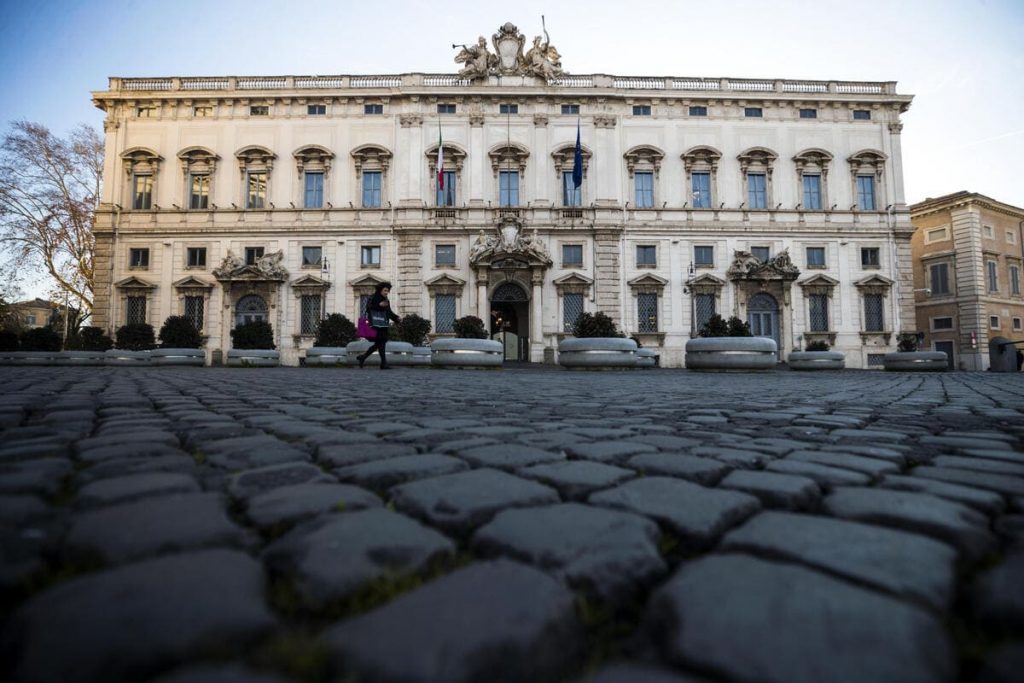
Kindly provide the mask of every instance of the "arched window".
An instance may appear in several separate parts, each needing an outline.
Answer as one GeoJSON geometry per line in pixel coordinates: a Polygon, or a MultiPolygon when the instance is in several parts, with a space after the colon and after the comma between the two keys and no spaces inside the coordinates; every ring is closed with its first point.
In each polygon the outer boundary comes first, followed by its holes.
{"type": "Polygon", "coordinates": [[[217,163],[221,158],[212,151],[203,147],[188,147],[177,154],[181,164],[184,181],[184,208],[193,210],[211,209],[211,198],[213,194],[213,184],[217,163]]]}
{"type": "Polygon", "coordinates": [[[269,203],[271,174],[276,155],[268,149],[260,146],[250,146],[238,151],[235,156],[238,160],[242,179],[242,206],[247,209],[260,209],[273,208],[269,203]]]}
{"type": "Polygon", "coordinates": [[[297,206],[308,209],[318,209],[324,207],[327,195],[326,190],[329,186],[329,175],[334,154],[324,147],[317,145],[307,145],[297,150],[293,153],[296,163],[301,195],[297,206]]]}
{"type": "Polygon", "coordinates": [[[525,174],[526,166],[530,153],[525,147],[517,144],[502,143],[490,150],[489,155],[494,175],[498,181],[498,202],[501,207],[516,207],[523,204],[523,199],[520,193],[520,188],[525,174]]]}
{"type": "Polygon", "coordinates": [[[851,178],[851,184],[854,200],[850,208],[862,211],[877,211],[885,205],[885,199],[882,195],[883,186],[882,179],[887,156],[878,150],[864,149],[850,156],[847,160],[850,166],[851,178]]]}
{"type": "Polygon", "coordinates": [[[793,157],[797,175],[797,186],[800,193],[800,197],[797,203],[797,208],[809,211],[819,211],[829,208],[828,187],[828,178],[829,168],[833,157],[830,153],[822,149],[811,148],[803,151],[793,157]]]}
{"type": "Polygon", "coordinates": [[[704,209],[716,207],[718,201],[717,180],[717,171],[722,152],[710,146],[696,146],[681,155],[684,165],[686,180],[686,202],[693,208],[704,209]]]}
{"type": "Polygon", "coordinates": [[[657,190],[657,182],[660,172],[661,163],[664,157],[664,152],[656,147],[645,145],[640,145],[630,149],[624,155],[628,175],[633,184],[633,206],[639,209],[654,208],[659,198],[657,190]]]}
{"type": "Polygon", "coordinates": [[[430,182],[430,188],[434,192],[437,207],[456,207],[459,202],[459,192],[462,182],[462,171],[464,162],[467,155],[466,151],[459,146],[449,142],[443,142],[443,169],[444,177],[443,188],[439,182],[437,166],[438,162],[438,146],[434,146],[428,149],[425,154],[427,158],[430,182]]]}
{"type": "Polygon", "coordinates": [[[121,157],[126,178],[126,191],[124,195],[124,204],[132,210],[152,210],[154,206],[154,197],[156,193],[156,184],[160,164],[164,159],[154,151],[143,147],[134,147],[122,153],[121,157]]]}
{"type": "Polygon", "coordinates": [[[368,144],[354,149],[351,153],[354,160],[356,176],[359,180],[360,188],[361,204],[362,208],[381,208],[388,199],[386,195],[387,182],[387,174],[392,154],[389,150],[378,145],[368,144]]]}
{"type": "Polygon", "coordinates": [[[742,176],[742,182],[746,192],[742,206],[751,210],[766,210],[774,207],[772,176],[773,165],[778,156],[772,151],[762,147],[752,147],[738,155],[742,176]]]}
{"type": "MultiPolygon", "coordinates": [[[[551,155],[554,161],[556,177],[561,191],[562,205],[566,207],[581,207],[584,203],[584,183],[577,189],[572,179],[575,166],[575,143],[560,145],[551,155]]],[[[590,149],[581,145],[582,175],[583,180],[586,181],[588,174],[589,164],[592,154],[590,149]]]]}

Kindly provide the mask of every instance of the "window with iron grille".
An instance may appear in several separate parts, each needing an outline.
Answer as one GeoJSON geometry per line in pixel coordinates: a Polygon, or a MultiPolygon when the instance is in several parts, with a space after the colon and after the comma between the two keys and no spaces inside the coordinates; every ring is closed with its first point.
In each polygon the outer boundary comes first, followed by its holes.
{"type": "Polygon", "coordinates": [[[456,297],[452,294],[440,294],[435,297],[435,331],[438,333],[452,333],[454,330],[454,323],[456,316],[456,297]]]}
{"type": "Polygon", "coordinates": [[[655,245],[637,245],[636,250],[636,263],[637,267],[656,267],[657,259],[657,251],[655,245]]]}
{"type": "Polygon", "coordinates": [[[131,248],[129,251],[129,266],[132,268],[148,268],[149,264],[149,248],[131,248]]]}
{"type": "Polygon", "coordinates": [[[190,321],[197,331],[202,330],[204,325],[204,297],[200,296],[186,296],[184,299],[184,316],[190,321]]]}
{"type": "Polygon", "coordinates": [[[302,295],[300,300],[301,306],[301,312],[300,333],[304,335],[316,334],[316,328],[321,316],[321,295],[316,294],[314,295],[302,295]]]}
{"type": "Polygon", "coordinates": [[[562,267],[573,266],[583,266],[583,244],[562,244],[562,267]]]}
{"type": "Polygon", "coordinates": [[[126,324],[142,324],[147,322],[146,317],[146,296],[128,296],[126,299],[126,324]]]}
{"type": "Polygon", "coordinates": [[[563,330],[567,333],[572,333],[577,319],[583,312],[584,302],[584,298],[583,294],[575,293],[568,293],[563,295],[563,330]]]}
{"type": "Polygon", "coordinates": [[[658,330],[658,295],[651,293],[641,293],[637,295],[638,317],[638,328],[640,333],[656,333],[658,330]]]}
{"type": "Polygon", "coordinates": [[[864,330],[870,332],[878,332],[884,330],[884,319],[883,296],[880,294],[864,294],[864,330]]]}
{"type": "Polygon", "coordinates": [[[867,354],[867,363],[869,367],[883,366],[884,362],[885,354],[867,354]]]}
{"type": "Polygon", "coordinates": [[[694,316],[695,332],[699,332],[708,322],[715,313],[715,295],[708,293],[697,294],[694,298],[694,305],[695,309],[694,316]]]}
{"type": "Polygon", "coordinates": [[[250,108],[250,116],[265,116],[269,115],[269,105],[251,105],[250,108]]]}
{"type": "Polygon", "coordinates": [[[368,304],[371,297],[370,295],[360,295],[359,300],[359,310],[358,317],[363,318],[368,318],[368,304]]]}
{"type": "Polygon", "coordinates": [[[828,296],[824,294],[812,294],[808,297],[809,313],[810,331],[815,332],[823,332],[829,330],[828,310],[828,296]]]}
{"type": "Polygon", "coordinates": [[[1000,329],[1000,316],[990,316],[990,329],[1000,329]]]}

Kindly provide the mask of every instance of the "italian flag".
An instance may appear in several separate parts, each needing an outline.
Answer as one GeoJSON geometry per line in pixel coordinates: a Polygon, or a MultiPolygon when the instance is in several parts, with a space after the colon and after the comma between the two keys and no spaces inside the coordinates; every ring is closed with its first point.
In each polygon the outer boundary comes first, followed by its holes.
{"type": "Polygon", "coordinates": [[[438,143],[437,175],[438,190],[444,190],[444,169],[443,146],[440,124],[438,121],[438,132],[439,136],[438,143]]]}

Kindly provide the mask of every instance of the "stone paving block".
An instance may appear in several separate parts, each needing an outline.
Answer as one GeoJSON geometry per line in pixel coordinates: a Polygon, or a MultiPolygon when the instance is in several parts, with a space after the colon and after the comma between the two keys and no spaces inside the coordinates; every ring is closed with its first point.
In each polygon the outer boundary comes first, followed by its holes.
{"type": "Polygon", "coordinates": [[[742,555],[709,556],[688,563],[653,595],[648,608],[647,625],[658,638],[665,655],[680,665],[711,671],[732,681],[748,683],[939,683],[953,681],[957,672],[950,655],[951,644],[940,623],[922,609],[799,566],[770,562],[742,555]]]}
{"type": "Polygon", "coordinates": [[[660,450],[679,451],[687,451],[691,448],[702,444],[697,439],[684,436],[661,434],[639,434],[641,435],[630,436],[629,440],[633,442],[648,444],[660,450]]]}
{"type": "Polygon", "coordinates": [[[799,450],[788,454],[785,459],[791,462],[795,461],[813,463],[860,472],[874,478],[885,474],[896,473],[900,471],[899,467],[887,461],[844,453],[839,453],[811,450],[799,450]]]}
{"type": "Polygon", "coordinates": [[[649,665],[617,663],[605,667],[592,676],[586,678],[582,683],[711,683],[710,679],[649,665]]]}
{"type": "Polygon", "coordinates": [[[690,450],[691,455],[714,459],[739,468],[754,469],[762,467],[773,458],[760,451],[718,446],[701,446],[690,450]]]}
{"type": "Polygon", "coordinates": [[[872,481],[868,475],[850,470],[813,463],[790,460],[778,460],[768,463],[765,469],[772,472],[802,476],[813,480],[827,490],[837,486],[850,485],[867,485],[872,481]]]}
{"type": "Polygon", "coordinates": [[[764,437],[747,440],[743,444],[743,448],[763,452],[776,457],[780,457],[795,450],[806,447],[806,443],[792,439],[786,439],[764,437]]]}
{"type": "Polygon", "coordinates": [[[744,525],[726,534],[719,547],[723,550],[734,550],[781,561],[796,562],[902,597],[915,599],[939,611],[947,610],[952,602],[955,576],[956,551],[950,546],[927,537],[887,528],[820,517],[783,512],[763,512],[747,521],[744,525]]]}
{"type": "Polygon", "coordinates": [[[117,458],[105,460],[91,465],[74,473],[74,483],[79,487],[104,479],[116,478],[129,475],[152,473],[172,473],[195,476],[197,468],[194,458],[182,451],[178,453],[160,456],[117,458]]]}
{"type": "Polygon", "coordinates": [[[222,665],[209,664],[187,667],[180,669],[152,680],[148,683],[287,683],[287,680],[270,673],[257,671],[238,664],[222,665]]]}
{"type": "Polygon", "coordinates": [[[24,494],[16,495],[0,495],[0,525],[16,527],[50,515],[50,509],[42,499],[34,495],[24,494]]]}
{"type": "Polygon", "coordinates": [[[841,518],[888,526],[928,535],[952,544],[972,562],[995,549],[995,538],[988,528],[988,520],[984,515],[971,508],[952,501],[921,493],[883,489],[845,487],[837,489],[824,499],[823,506],[827,512],[841,518]]]}
{"type": "Polygon", "coordinates": [[[647,475],[658,475],[682,478],[707,486],[713,486],[732,470],[730,466],[714,460],[695,456],[671,453],[650,453],[633,456],[626,465],[647,475]]]}
{"type": "Polygon", "coordinates": [[[648,519],[629,513],[572,503],[503,511],[475,533],[471,547],[487,555],[504,554],[536,566],[564,580],[573,588],[585,590],[605,601],[618,602],[632,597],[667,571],[667,567],[659,555],[656,544],[659,536],[658,526],[648,519]]]}
{"type": "Polygon", "coordinates": [[[49,436],[41,441],[16,443],[9,430],[4,432],[4,439],[9,440],[7,444],[0,445],[0,463],[16,463],[22,461],[30,461],[36,459],[43,459],[62,458],[70,455],[71,451],[70,444],[65,440],[54,439],[49,436]]]}
{"type": "Polygon", "coordinates": [[[567,446],[565,450],[571,457],[617,465],[623,465],[631,456],[641,453],[655,452],[658,450],[655,446],[634,441],[606,441],[608,442],[580,443],[567,446]]]}
{"type": "Polygon", "coordinates": [[[907,464],[908,460],[906,454],[908,448],[902,445],[888,444],[884,446],[859,443],[853,444],[819,444],[818,449],[822,451],[829,451],[845,453],[889,461],[899,466],[907,464]]]}
{"type": "Polygon", "coordinates": [[[513,443],[502,443],[493,445],[477,447],[457,452],[459,457],[476,467],[490,467],[512,471],[520,468],[538,464],[556,462],[565,460],[564,454],[513,443]]]}
{"type": "Polygon", "coordinates": [[[79,490],[75,497],[75,504],[84,507],[94,507],[130,501],[145,497],[153,497],[170,493],[191,493],[200,491],[200,487],[194,478],[184,474],[168,473],[141,473],[99,480],[85,485],[79,490]]]}
{"type": "Polygon", "coordinates": [[[591,494],[588,499],[591,504],[630,511],[649,517],[663,524],[679,536],[687,549],[700,549],[708,546],[728,529],[744,520],[761,507],[757,498],[738,492],[706,488],[686,481],[664,477],[645,477],[627,482],[615,488],[591,494]]]}
{"type": "Polygon", "coordinates": [[[1011,630],[1024,630],[1024,551],[1019,549],[1007,557],[1004,561],[977,577],[972,591],[970,605],[977,619],[1011,630]]]}
{"type": "Polygon", "coordinates": [[[1001,439],[985,439],[974,436],[938,435],[926,435],[919,438],[919,443],[926,446],[962,449],[1012,450],[1012,446],[1001,439]]]}
{"type": "Polygon", "coordinates": [[[536,448],[555,451],[564,449],[569,446],[587,443],[587,440],[576,434],[566,431],[552,431],[533,434],[522,434],[515,437],[519,442],[536,448]]]}
{"type": "Polygon", "coordinates": [[[326,474],[319,468],[312,464],[301,462],[293,462],[246,470],[232,475],[227,479],[227,491],[233,498],[244,499],[283,486],[290,486],[306,483],[330,483],[336,481],[334,477],[326,474]]]}
{"type": "Polygon", "coordinates": [[[63,458],[41,458],[36,460],[21,461],[0,466],[0,493],[13,493],[38,494],[44,496],[53,496],[60,490],[62,479],[73,470],[71,461],[63,458]]]}
{"type": "Polygon", "coordinates": [[[879,443],[899,443],[908,439],[910,435],[905,432],[879,429],[856,429],[842,428],[831,431],[829,436],[838,441],[875,441],[879,443]]]}
{"type": "Polygon", "coordinates": [[[203,443],[200,448],[208,464],[224,469],[236,471],[292,462],[302,462],[311,460],[309,453],[294,446],[267,435],[255,435],[237,438],[225,439],[203,443]]]}
{"type": "Polygon", "coordinates": [[[597,462],[585,461],[567,461],[522,468],[515,472],[519,476],[538,481],[553,487],[567,500],[582,500],[591,492],[610,487],[636,476],[635,471],[597,462]]]}
{"type": "Polygon", "coordinates": [[[471,438],[453,438],[430,444],[430,451],[446,454],[454,454],[460,451],[482,446],[500,443],[498,440],[487,437],[473,437],[471,438]]]}
{"type": "Polygon", "coordinates": [[[1024,452],[1016,450],[975,449],[963,449],[963,455],[968,456],[982,458],[989,460],[996,460],[1014,463],[1024,465],[1024,452]]]}
{"type": "Polygon", "coordinates": [[[143,680],[148,676],[210,649],[245,646],[272,628],[275,622],[263,600],[264,582],[261,566],[242,552],[216,549],[157,558],[69,580],[33,597],[16,612],[2,635],[14,682],[57,681],[64,683],[143,680]]]}
{"type": "Polygon", "coordinates": [[[469,683],[475,681],[498,683],[554,680],[573,665],[580,648],[582,629],[575,614],[575,600],[571,592],[554,579],[533,568],[505,560],[473,564],[401,596],[384,607],[326,630],[324,636],[338,669],[369,680],[414,683],[469,683]]]}
{"type": "Polygon", "coordinates": [[[125,457],[135,453],[142,455],[153,453],[162,454],[168,449],[178,450],[181,446],[178,437],[170,431],[158,430],[141,430],[131,432],[92,437],[79,440],[74,448],[81,459],[90,463],[113,457],[125,457]]]}
{"type": "Polygon", "coordinates": [[[1024,643],[1007,643],[986,654],[976,679],[976,683],[1018,683],[1021,671],[1024,671],[1024,643]]]}
{"type": "Polygon", "coordinates": [[[931,464],[937,467],[944,467],[1015,476],[1020,477],[1024,476],[1024,464],[1018,464],[1010,462],[977,457],[967,457],[940,455],[932,460],[931,464]]]}
{"type": "Polygon", "coordinates": [[[325,444],[318,447],[316,451],[316,461],[332,468],[343,467],[400,456],[416,454],[417,450],[415,446],[403,444],[394,444],[376,440],[346,444],[325,444]]]}
{"type": "Polygon", "coordinates": [[[73,554],[94,554],[108,562],[119,563],[151,555],[193,548],[226,545],[238,546],[243,543],[242,530],[228,520],[223,502],[219,494],[207,493],[171,494],[157,498],[120,504],[81,513],[73,518],[66,540],[66,549],[73,554]]]}
{"type": "Polygon", "coordinates": [[[352,485],[333,483],[304,483],[295,485],[279,487],[252,496],[246,502],[246,516],[260,528],[266,529],[279,525],[289,525],[326,512],[351,511],[382,506],[382,502],[377,496],[370,492],[352,485]]]}
{"type": "Polygon", "coordinates": [[[463,532],[486,522],[497,512],[504,509],[561,502],[555,490],[537,483],[513,476],[498,470],[485,468],[402,484],[392,489],[393,500],[398,509],[423,519],[429,523],[447,530],[463,532]]]}
{"type": "Polygon", "coordinates": [[[332,602],[346,598],[375,579],[419,572],[427,567],[431,561],[454,553],[455,545],[441,534],[409,518],[391,511],[377,508],[340,514],[328,515],[299,526],[268,547],[263,555],[269,566],[293,579],[300,598],[308,608],[320,609],[332,602]]]}
{"type": "Polygon", "coordinates": [[[376,490],[385,489],[404,482],[463,471],[470,469],[464,461],[454,457],[438,454],[428,453],[393,457],[383,460],[363,463],[333,470],[338,479],[376,490]]]}
{"type": "Polygon", "coordinates": [[[728,474],[719,484],[720,488],[739,491],[753,495],[758,498],[765,507],[792,510],[803,510],[815,508],[821,499],[820,487],[814,480],[801,476],[762,471],[737,470],[728,474]]]}
{"type": "Polygon", "coordinates": [[[1005,496],[1024,496],[1024,479],[1011,476],[942,467],[920,466],[911,471],[911,475],[916,476],[998,492],[1005,496]]]}
{"type": "Polygon", "coordinates": [[[1000,514],[1006,507],[1004,500],[999,494],[982,489],[974,488],[918,476],[900,475],[886,475],[878,485],[884,488],[925,493],[957,502],[971,507],[987,515],[1000,514]]]}

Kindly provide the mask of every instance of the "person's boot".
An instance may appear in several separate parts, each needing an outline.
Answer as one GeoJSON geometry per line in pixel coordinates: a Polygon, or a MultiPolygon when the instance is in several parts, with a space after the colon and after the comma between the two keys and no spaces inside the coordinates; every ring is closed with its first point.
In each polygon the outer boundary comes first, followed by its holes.
{"type": "Polygon", "coordinates": [[[360,368],[363,368],[366,360],[366,356],[362,354],[358,354],[357,357],[358,364],[360,368]]]}

